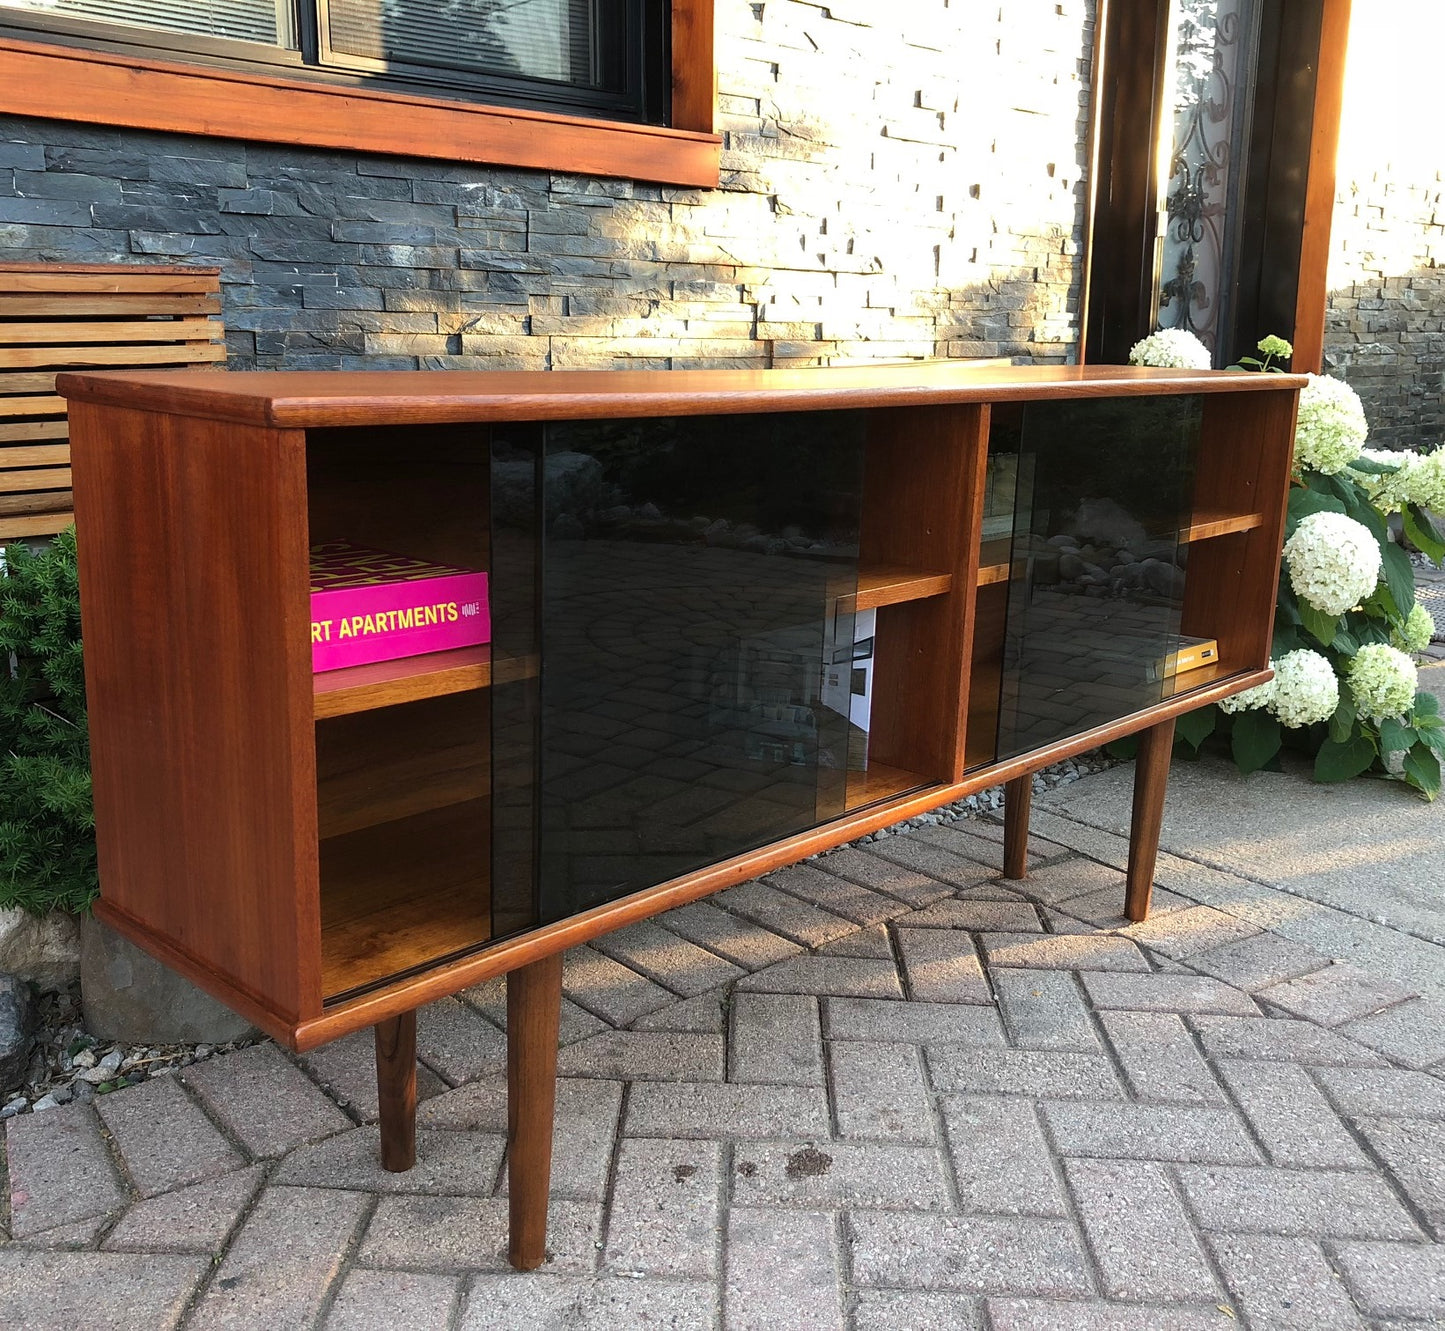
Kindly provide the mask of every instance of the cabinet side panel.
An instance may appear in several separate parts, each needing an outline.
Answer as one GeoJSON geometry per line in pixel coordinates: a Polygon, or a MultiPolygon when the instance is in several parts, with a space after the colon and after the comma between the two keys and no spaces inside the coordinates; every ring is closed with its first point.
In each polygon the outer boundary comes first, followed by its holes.
{"type": "Polygon", "coordinates": [[[1217,638],[1221,662],[1237,669],[1268,666],[1291,464],[1297,392],[1286,391],[1206,395],[1195,487],[1195,515],[1260,513],[1261,524],[1248,531],[1198,543],[1190,549],[1182,627],[1183,633],[1217,638]]]}
{"type": "Polygon", "coordinates": [[[290,1023],[319,1011],[319,911],[317,891],[315,765],[311,712],[303,434],[76,403],[71,410],[85,658],[102,897],[146,946],[148,932],[194,964],[186,972],[224,1001],[231,990],[290,1023]]]}

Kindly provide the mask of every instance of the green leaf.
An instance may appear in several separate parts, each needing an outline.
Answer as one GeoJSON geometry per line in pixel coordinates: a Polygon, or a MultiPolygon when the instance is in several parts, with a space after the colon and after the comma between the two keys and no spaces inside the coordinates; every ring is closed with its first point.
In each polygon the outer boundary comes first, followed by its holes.
{"type": "Polygon", "coordinates": [[[1407,554],[1401,547],[1392,543],[1382,545],[1384,579],[1398,612],[1398,617],[1402,622],[1415,607],[1415,585],[1414,568],[1407,554]]]}
{"type": "Polygon", "coordinates": [[[1379,727],[1381,752],[1387,753],[1407,751],[1417,742],[1417,733],[1394,717],[1382,720],[1379,727]]]}
{"type": "Polygon", "coordinates": [[[1338,743],[1346,743],[1354,733],[1357,721],[1357,711],[1353,700],[1347,690],[1342,689],[1339,703],[1335,712],[1329,720],[1329,734],[1331,739],[1338,743]]]}
{"type": "Polygon", "coordinates": [[[1219,713],[1216,707],[1210,706],[1185,713],[1178,717],[1176,723],[1176,736],[1185,741],[1197,752],[1201,745],[1215,730],[1219,713]]]}
{"type": "Polygon", "coordinates": [[[1445,541],[1429,514],[1416,505],[1412,504],[1406,506],[1402,514],[1405,532],[1409,540],[1430,559],[1438,565],[1445,561],[1445,541]]]}
{"type": "Polygon", "coordinates": [[[1326,512],[1346,513],[1345,503],[1333,494],[1325,494],[1311,488],[1294,487],[1290,490],[1287,517],[1286,534],[1291,536],[1303,518],[1315,513],[1326,512]]]}
{"type": "Polygon", "coordinates": [[[1401,470],[1400,464],[1390,464],[1380,462],[1360,456],[1352,460],[1348,465],[1350,470],[1361,474],[1380,475],[1393,475],[1401,470]]]}
{"type": "Polygon", "coordinates": [[[1300,624],[1300,618],[1298,598],[1284,573],[1282,566],[1280,582],[1277,592],[1276,611],[1276,622],[1281,624],[1296,626],[1300,624]]]}
{"type": "Polygon", "coordinates": [[[1327,646],[1332,643],[1339,629],[1339,616],[1329,616],[1302,598],[1299,603],[1299,611],[1304,628],[1314,637],[1321,646],[1327,646]]]}
{"type": "Polygon", "coordinates": [[[1359,735],[1343,744],[1332,738],[1325,741],[1317,755],[1314,774],[1316,781],[1324,783],[1337,783],[1346,781],[1365,772],[1372,764],[1376,756],[1375,744],[1366,735],[1359,735]]]}
{"type": "Polygon", "coordinates": [[[1240,771],[1247,774],[1261,769],[1279,752],[1282,740],[1281,726],[1276,719],[1261,709],[1242,712],[1235,716],[1231,739],[1232,754],[1240,771]]]}
{"type": "Polygon", "coordinates": [[[1360,644],[1357,638],[1342,626],[1336,633],[1334,638],[1329,645],[1331,649],[1350,659],[1358,652],[1360,644]]]}
{"type": "Polygon", "coordinates": [[[1419,742],[1425,745],[1438,755],[1445,756],[1445,727],[1417,727],[1419,742]]]}
{"type": "Polygon", "coordinates": [[[1416,717],[1435,717],[1440,715],[1440,703],[1437,695],[1425,690],[1419,690],[1416,694],[1413,711],[1416,717]]]}
{"type": "Polygon", "coordinates": [[[1278,659],[1303,646],[1303,641],[1295,623],[1275,626],[1271,647],[1271,659],[1278,659]]]}
{"type": "Polygon", "coordinates": [[[1349,517],[1366,527],[1383,547],[1389,544],[1389,532],[1388,523],[1363,492],[1350,487],[1346,489],[1342,497],[1346,505],[1346,512],[1349,517]]]}
{"type": "Polygon", "coordinates": [[[1129,735],[1117,740],[1112,741],[1104,746],[1106,754],[1115,759],[1126,760],[1134,758],[1137,753],[1139,742],[1138,735],[1129,735]]]}
{"type": "Polygon", "coordinates": [[[1428,747],[1422,744],[1412,747],[1406,754],[1404,760],[1404,774],[1408,783],[1420,790],[1427,800],[1433,801],[1441,789],[1441,767],[1439,757],[1428,747]]]}

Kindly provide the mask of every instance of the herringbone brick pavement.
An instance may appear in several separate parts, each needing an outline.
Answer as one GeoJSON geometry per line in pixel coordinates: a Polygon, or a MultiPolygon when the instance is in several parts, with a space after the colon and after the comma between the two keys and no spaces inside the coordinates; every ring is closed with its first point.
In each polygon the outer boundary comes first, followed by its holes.
{"type": "Polygon", "coordinates": [[[379,1169],[369,1039],[359,1035],[297,1060],[266,1044],[82,1104],[7,1122],[8,1205],[0,1238],[0,1323],[18,1327],[513,1329],[649,1327],[842,1331],[1191,1331],[1202,1329],[1445,1327],[1445,1064],[1384,1055],[1363,1041],[1382,1013],[1394,1015],[1389,1049],[1427,1007],[1406,990],[1193,901],[1176,879],[1148,923],[1129,927],[1119,916],[1121,873],[1039,840],[1028,881],[999,881],[995,825],[929,828],[835,853],[581,947],[567,958],[549,1263],[525,1277],[506,1269],[504,1006],[500,981],[425,1009],[419,1028],[424,1077],[417,1168],[402,1176],[379,1169]]]}

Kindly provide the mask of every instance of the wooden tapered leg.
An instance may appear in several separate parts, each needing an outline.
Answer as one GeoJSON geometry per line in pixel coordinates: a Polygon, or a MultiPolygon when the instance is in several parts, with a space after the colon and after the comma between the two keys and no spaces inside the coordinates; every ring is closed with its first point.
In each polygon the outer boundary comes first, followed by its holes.
{"type": "Polygon", "coordinates": [[[394,1018],[377,1023],[374,1027],[380,1122],[380,1145],[382,1166],[390,1172],[406,1172],[415,1164],[416,1076],[416,1013],[411,1011],[394,1018]]]}
{"type": "Polygon", "coordinates": [[[1027,875],[1027,850],[1033,786],[1031,774],[1026,774],[1006,783],[1004,805],[1005,824],[1004,839],[1004,877],[1011,879],[1024,879],[1027,875]]]}
{"type": "Polygon", "coordinates": [[[1142,921],[1148,917],[1176,722],[1171,719],[1141,732],[1136,764],[1125,902],[1125,915],[1132,921],[1142,921]]]}
{"type": "Polygon", "coordinates": [[[508,1105],[509,1137],[509,1259],[514,1268],[525,1271],[534,1269],[544,1261],[555,1101],[556,1064],[563,959],[557,954],[507,973],[508,1105]]]}

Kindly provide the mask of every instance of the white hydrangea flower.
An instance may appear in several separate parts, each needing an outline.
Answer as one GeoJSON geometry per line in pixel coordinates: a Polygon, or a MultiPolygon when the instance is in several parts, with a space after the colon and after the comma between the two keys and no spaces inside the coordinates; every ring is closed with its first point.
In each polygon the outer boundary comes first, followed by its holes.
{"type": "Polygon", "coordinates": [[[1348,384],[1334,378],[1309,374],[1307,386],[1301,391],[1295,439],[1294,463],[1296,474],[1308,469],[1330,475],[1338,473],[1359,455],[1369,431],[1359,396],[1348,384]]]}
{"type": "Polygon", "coordinates": [[[1185,329],[1159,329],[1132,346],[1128,359],[1131,365],[1162,368],[1209,369],[1212,364],[1211,354],[1197,336],[1185,329]]]}
{"type": "Polygon", "coordinates": [[[1418,685],[1418,673],[1415,664],[1403,651],[1385,644],[1368,644],[1361,647],[1349,665],[1346,676],[1358,713],[1377,723],[1383,719],[1402,717],[1412,708],[1418,685]]]}
{"type": "Polygon", "coordinates": [[[1275,674],[1272,693],[1267,704],[1271,712],[1288,728],[1300,728],[1327,720],[1333,715],[1339,704],[1339,684],[1332,665],[1323,655],[1308,649],[1297,649],[1272,663],[1275,674]]]}
{"type": "Polygon", "coordinates": [[[1436,512],[1445,512],[1445,447],[1425,455],[1414,455],[1409,470],[1409,478],[1407,482],[1407,497],[1409,501],[1436,512]]]}
{"type": "Polygon", "coordinates": [[[1291,585],[1296,594],[1325,614],[1338,616],[1351,609],[1373,592],[1379,581],[1382,559],[1380,549],[1372,533],[1362,524],[1340,513],[1320,512],[1305,517],[1283,548],[1291,585]]]}
{"type": "Polygon", "coordinates": [[[1228,714],[1236,714],[1245,711],[1268,707],[1272,699],[1276,682],[1272,680],[1265,683],[1221,699],[1218,704],[1221,711],[1228,714]]]}
{"type": "Polygon", "coordinates": [[[1420,459],[1415,453],[1365,448],[1360,450],[1355,460],[1363,459],[1397,468],[1393,473],[1383,474],[1352,471],[1351,477],[1362,486],[1374,507],[1384,514],[1396,513],[1402,510],[1406,503],[1414,502],[1415,468],[1420,459]]]}
{"type": "Polygon", "coordinates": [[[1423,652],[1429,646],[1435,631],[1435,625],[1432,617],[1425,607],[1417,602],[1401,628],[1391,630],[1391,641],[1396,648],[1413,655],[1423,652]]]}

